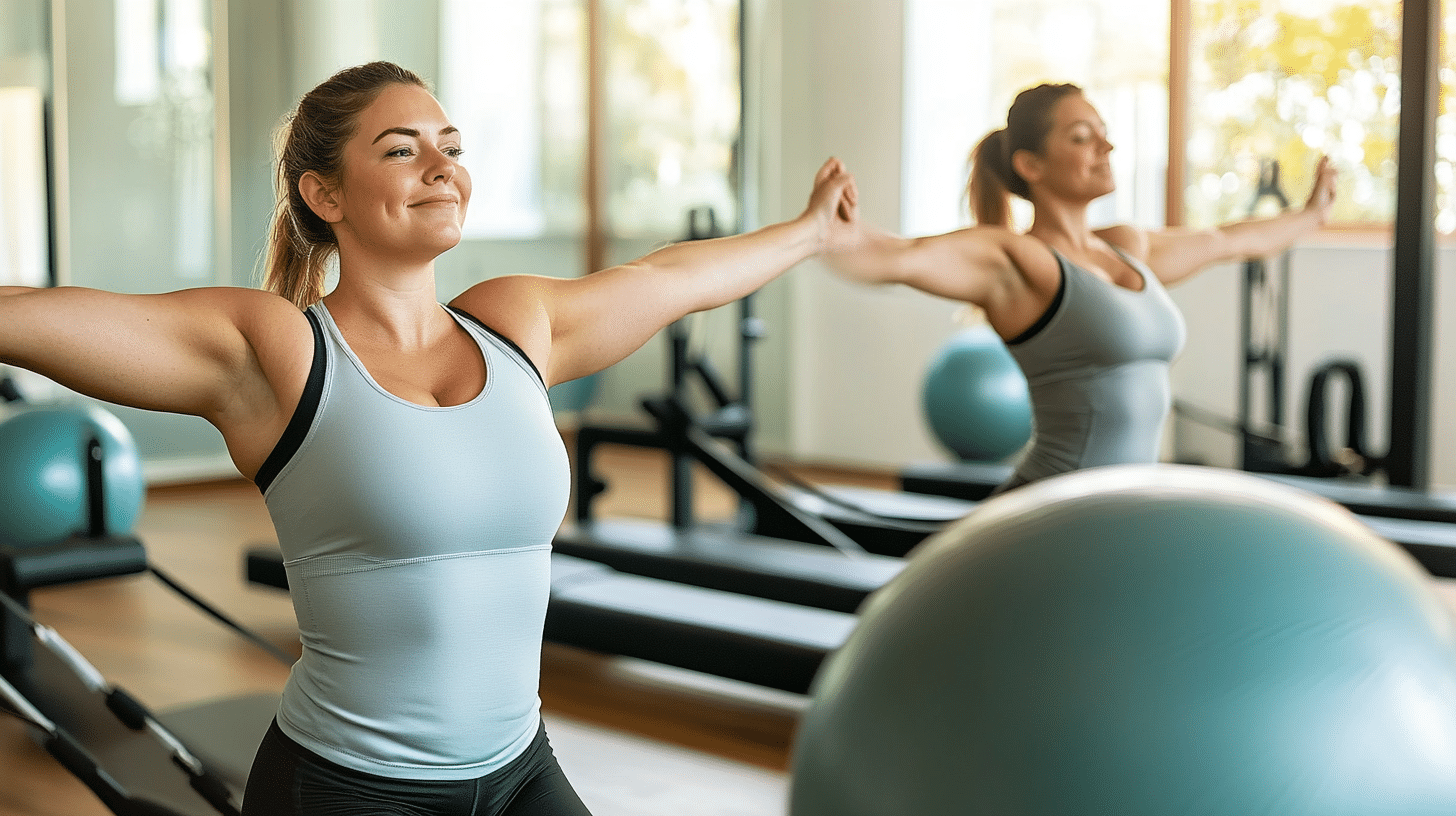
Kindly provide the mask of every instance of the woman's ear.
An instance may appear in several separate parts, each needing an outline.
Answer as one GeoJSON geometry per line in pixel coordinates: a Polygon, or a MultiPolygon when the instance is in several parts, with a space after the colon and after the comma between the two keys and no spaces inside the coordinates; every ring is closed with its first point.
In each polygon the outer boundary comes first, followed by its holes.
{"type": "Polygon", "coordinates": [[[1041,166],[1040,157],[1030,150],[1023,148],[1014,152],[1011,157],[1011,166],[1015,173],[1029,184],[1039,180],[1042,167],[1041,166]]]}
{"type": "Polygon", "coordinates": [[[315,171],[307,171],[300,178],[298,183],[300,193],[304,201],[317,216],[328,224],[337,223],[342,220],[342,210],[336,188],[326,182],[315,171]]]}

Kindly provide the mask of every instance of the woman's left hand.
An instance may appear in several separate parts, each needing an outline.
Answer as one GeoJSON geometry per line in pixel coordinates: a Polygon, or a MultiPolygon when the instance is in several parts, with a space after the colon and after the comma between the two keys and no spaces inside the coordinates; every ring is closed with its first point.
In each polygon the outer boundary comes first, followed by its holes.
{"type": "Polygon", "coordinates": [[[1322,156],[1315,169],[1315,179],[1311,192],[1305,205],[1305,209],[1317,212],[1321,227],[1325,224],[1335,199],[1338,172],[1334,167],[1327,156],[1322,156]]]}
{"type": "Polygon", "coordinates": [[[830,158],[821,167],[816,175],[813,189],[806,209],[801,217],[812,219],[817,227],[819,251],[828,252],[849,247],[857,238],[858,213],[857,200],[857,190],[853,176],[838,158],[830,158]]]}

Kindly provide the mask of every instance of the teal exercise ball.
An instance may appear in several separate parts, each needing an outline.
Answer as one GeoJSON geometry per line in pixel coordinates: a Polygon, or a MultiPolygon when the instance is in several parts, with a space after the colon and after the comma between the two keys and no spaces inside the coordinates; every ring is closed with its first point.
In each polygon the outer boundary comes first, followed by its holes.
{"type": "Polygon", "coordinates": [[[1284,816],[1433,816],[1456,813],[1456,628],[1450,608],[1415,561],[1333,503],[1253,476],[1186,466],[1131,465],[1093,469],[1045,480],[992,499],[912,552],[905,570],[866,602],[854,632],[820,671],[794,747],[791,816],[1047,816],[1073,814],[1243,816],[1262,812],[1284,816]]]}
{"type": "Polygon", "coordinates": [[[22,411],[0,423],[0,543],[21,546],[54,542],[88,530],[90,517],[87,483],[87,452],[90,438],[100,441],[105,529],[114,534],[129,533],[144,504],[145,486],[140,459],[133,437],[121,421],[100,407],[78,407],[36,408],[22,411]]]}
{"type": "Polygon", "coordinates": [[[1031,437],[1032,415],[1027,384],[1024,375],[1000,338],[986,325],[961,330],[940,348],[930,362],[923,382],[922,405],[924,416],[934,437],[960,459],[972,461],[1000,461],[1019,451],[1031,437]]]}
{"type": "Polygon", "coordinates": [[[580,378],[556,384],[548,390],[548,399],[554,412],[579,412],[585,410],[594,399],[599,386],[599,374],[590,374],[580,378]]]}

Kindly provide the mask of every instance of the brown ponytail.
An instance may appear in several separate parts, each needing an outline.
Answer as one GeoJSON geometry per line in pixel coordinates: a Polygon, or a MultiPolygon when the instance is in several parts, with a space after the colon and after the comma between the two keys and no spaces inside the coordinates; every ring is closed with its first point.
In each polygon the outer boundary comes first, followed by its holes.
{"type": "Polygon", "coordinates": [[[1005,129],[998,129],[986,135],[973,149],[970,160],[971,168],[967,191],[972,215],[977,224],[991,226],[1010,226],[1009,190],[1005,178],[1014,176],[1004,155],[1005,129]]]}
{"type": "Polygon", "coordinates": [[[1010,221],[1009,196],[1013,194],[1029,201],[1031,193],[1028,184],[1015,170],[1011,159],[1019,150],[1028,150],[1040,155],[1052,125],[1052,109],[1064,96],[1083,93],[1078,86],[1070,84],[1042,84],[1018,93],[1008,113],[1006,127],[991,132],[978,143],[971,153],[971,168],[967,188],[972,214],[978,224],[993,226],[1008,226],[1010,221]]]}
{"type": "Polygon", "coordinates": [[[269,232],[263,288],[305,308],[323,297],[327,262],[339,249],[331,226],[310,209],[299,190],[299,179],[310,170],[332,184],[341,178],[344,147],[355,131],[360,114],[391,84],[411,84],[427,88],[426,82],[412,72],[388,62],[375,62],[342,70],[303,96],[296,110],[285,119],[276,136],[275,210],[269,232]]]}

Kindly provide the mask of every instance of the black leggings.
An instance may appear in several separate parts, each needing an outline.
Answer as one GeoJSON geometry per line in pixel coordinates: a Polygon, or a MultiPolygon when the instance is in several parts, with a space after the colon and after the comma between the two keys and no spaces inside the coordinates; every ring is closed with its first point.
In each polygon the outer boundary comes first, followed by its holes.
{"type": "Polygon", "coordinates": [[[426,781],[387,778],[345,768],[318,756],[283,734],[275,722],[270,726],[255,759],[244,796],[243,816],[591,816],[559,767],[542,726],[524,754],[485,778],[454,781],[426,781]]]}

